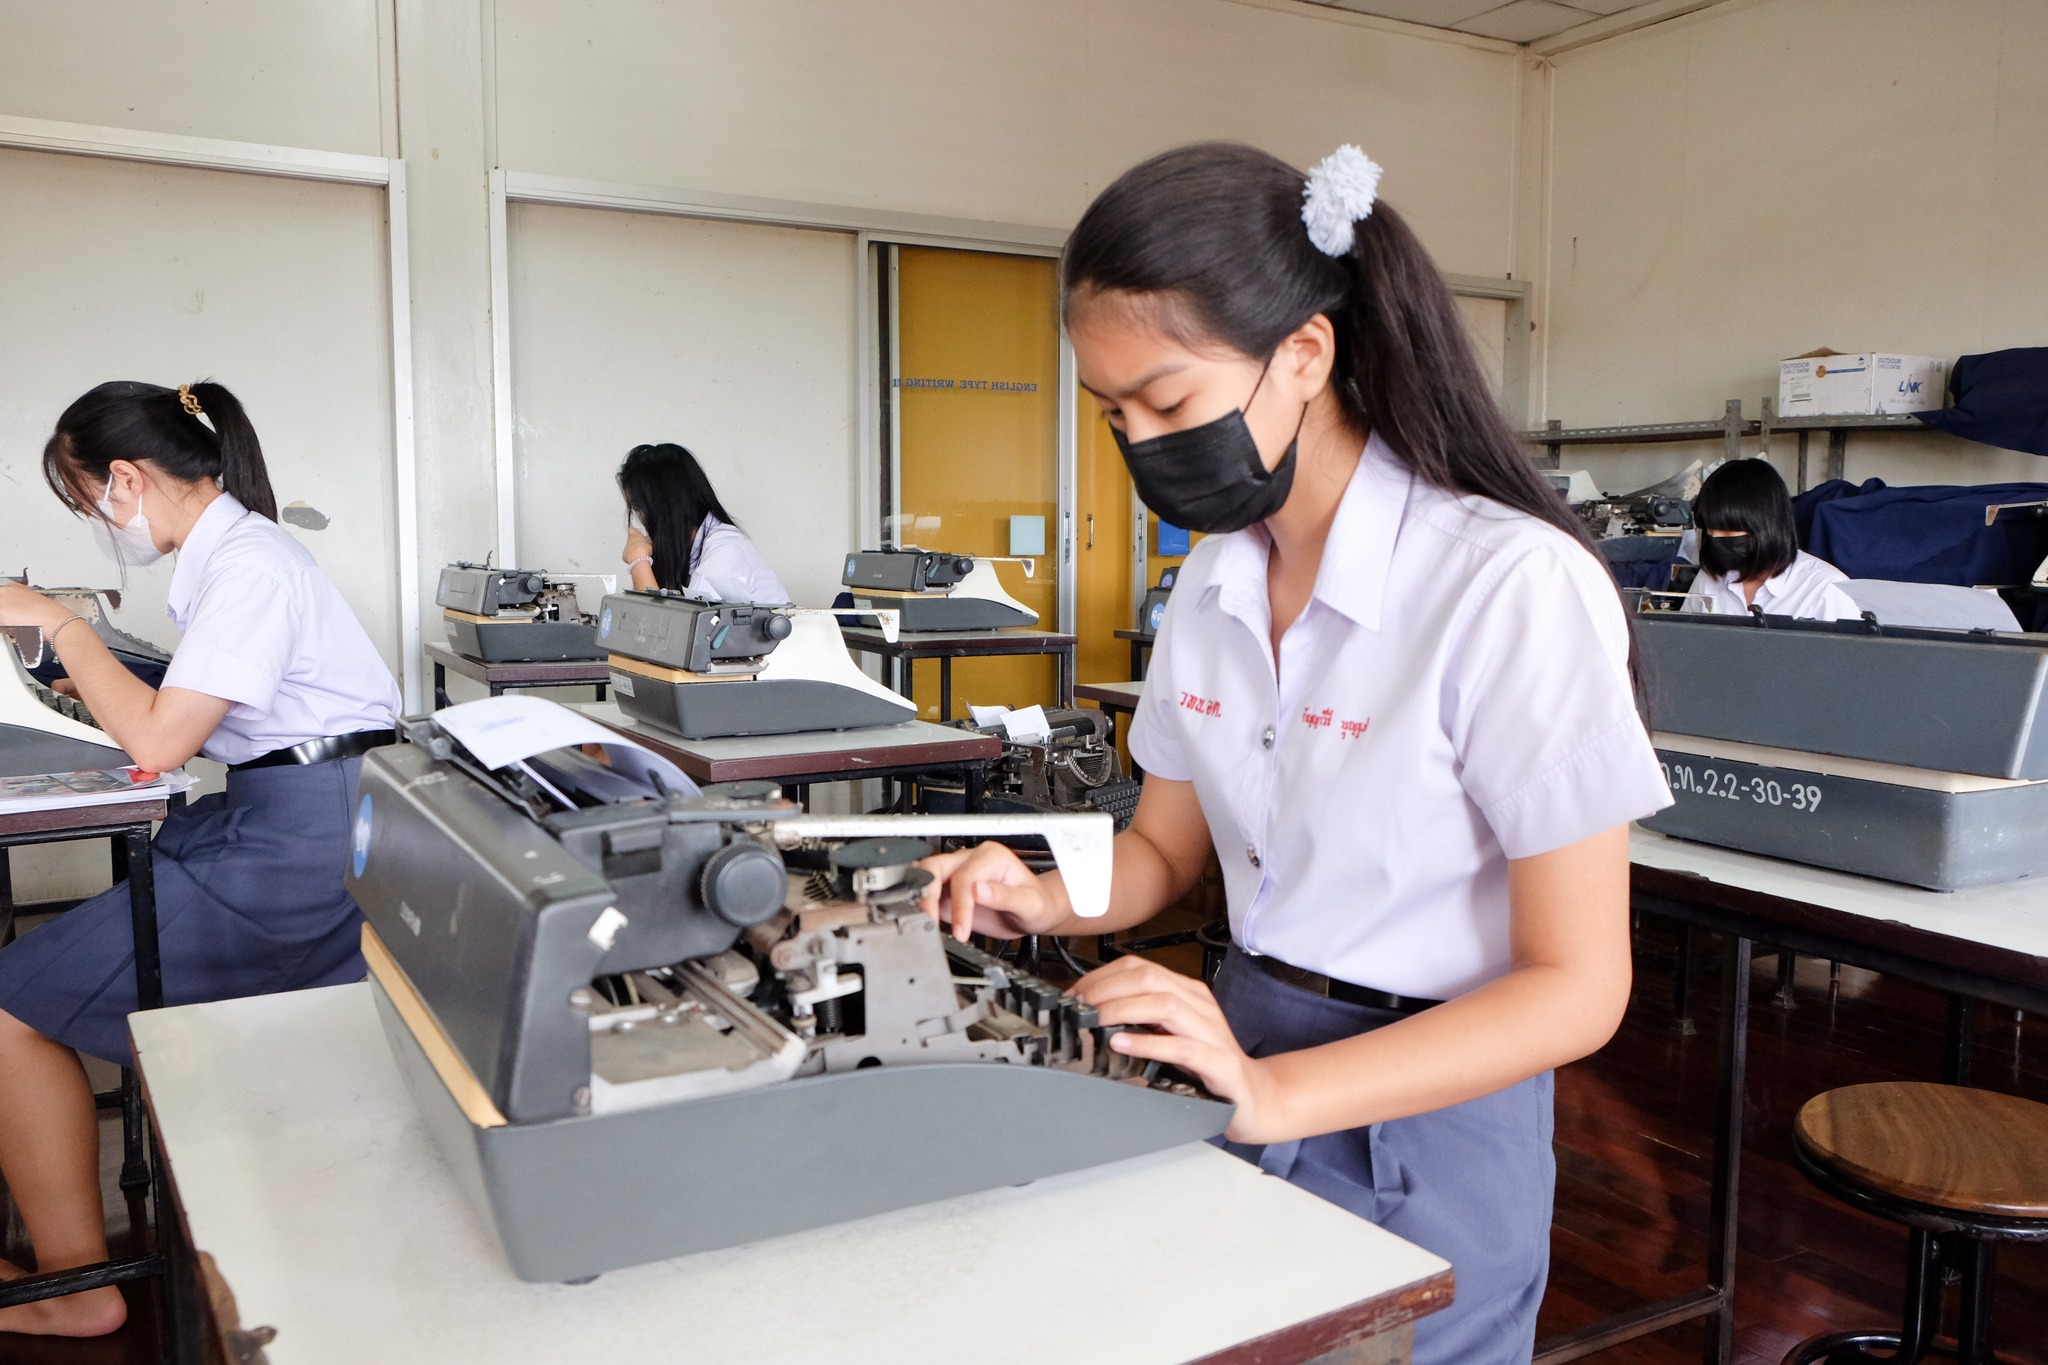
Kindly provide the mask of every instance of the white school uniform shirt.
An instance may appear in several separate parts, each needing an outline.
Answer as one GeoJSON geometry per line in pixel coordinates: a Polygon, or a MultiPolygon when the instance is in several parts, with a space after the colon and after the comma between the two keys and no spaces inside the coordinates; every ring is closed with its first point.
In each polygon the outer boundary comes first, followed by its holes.
{"type": "Polygon", "coordinates": [[[792,600],[785,586],[745,532],[707,513],[694,539],[691,555],[692,567],[686,591],[689,595],[718,601],[786,605],[792,600]]]}
{"type": "Polygon", "coordinates": [[[337,589],[318,567],[309,551],[279,525],[250,511],[230,494],[221,494],[202,513],[178,552],[167,601],[168,615],[183,633],[161,683],[229,700],[227,715],[199,751],[207,758],[234,765],[311,739],[393,727],[402,703],[395,680],[337,589]]]}
{"type": "MultiPolygon", "coordinates": [[[[1860,619],[1861,611],[1843,586],[1848,580],[1847,575],[1827,562],[1800,550],[1791,565],[1759,586],[1754,603],[1767,614],[1807,619],[1860,619]]],[[[1739,580],[1701,570],[1682,604],[1682,610],[1692,613],[1750,615],[1739,580]]]]}
{"type": "Polygon", "coordinates": [[[1270,541],[1261,527],[1204,539],[1183,566],[1158,636],[1130,739],[1132,755],[1152,775],[1194,784],[1223,869],[1233,938],[1242,948],[1359,985],[1421,998],[1452,999],[1510,970],[1508,861],[1557,849],[1668,806],[1671,797],[1632,698],[1627,624],[1613,581],[1595,557],[1559,530],[1491,501],[1423,485],[1375,437],[1342,495],[1310,602],[1282,639],[1276,680],[1266,576],[1270,541]]]}

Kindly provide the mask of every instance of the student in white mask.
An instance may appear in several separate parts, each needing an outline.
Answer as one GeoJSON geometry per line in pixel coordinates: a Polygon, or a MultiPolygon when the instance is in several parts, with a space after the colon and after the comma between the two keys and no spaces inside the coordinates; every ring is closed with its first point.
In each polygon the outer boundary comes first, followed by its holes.
{"type": "Polygon", "coordinates": [[[1183,566],[1160,630],[1130,740],[1147,780],[1133,825],[1115,840],[1111,906],[1105,919],[1076,919],[1057,872],[1037,877],[1000,844],[934,858],[929,908],[960,932],[1088,934],[1140,924],[1193,886],[1212,850],[1222,863],[1234,944],[1214,987],[1129,956],[1084,977],[1074,989],[1109,1023],[1147,1027],[1112,1040],[1121,1052],[1182,1067],[1236,1106],[1227,1149],[1450,1260],[1457,1278],[1456,1304],[1417,1323],[1413,1358],[1422,1365],[1527,1363],[1547,1270],[1552,1185],[1552,1069],[1600,1047],[1618,1026],[1631,989],[1627,825],[1670,801],[1631,691],[1631,631],[1612,579],[1499,410],[1440,274],[1403,220],[1376,197],[1380,168],[1347,147],[1308,175],[1251,147],[1210,143],[1163,154],[1120,176],[1084,213],[1063,254],[1064,310],[1081,380],[1105,410],[1143,501],[1169,522],[1209,533],[1183,566]]]}
{"type": "MultiPolygon", "coordinates": [[[[167,610],[183,634],[158,689],[133,676],[79,617],[28,587],[0,582],[0,624],[38,626],[98,724],[142,768],[165,772],[202,755],[228,766],[227,789],[172,812],[159,829],[152,856],[165,1004],[178,1005],[360,980],[360,913],[344,888],[361,754],[394,740],[400,697],[392,675],[337,590],[301,544],[280,526],[263,452],[240,402],[223,385],[101,384],[65,409],[43,455],[49,487],[122,565],[143,565],[175,553],[167,610]]],[[[30,931],[0,952],[0,1172],[29,1232],[39,1271],[66,1269],[106,1259],[94,1101],[75,1051],[126,1064],[130,1057],[126,1018],[137,1006],[128,887],[124,883],[30,931]]],[[[120,1290],[106,1287],[0,1310],[0,1331],[90,1337],[115,1330],[126,1316],[120,1290]]],[[[23,1273],[0,1261],[0,1280],[23,1273]]]]}

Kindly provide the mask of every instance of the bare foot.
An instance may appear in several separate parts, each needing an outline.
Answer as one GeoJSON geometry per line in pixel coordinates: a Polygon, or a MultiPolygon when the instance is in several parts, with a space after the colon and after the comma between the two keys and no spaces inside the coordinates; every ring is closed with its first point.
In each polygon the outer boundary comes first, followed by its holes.
{"type": "MultiPolygon", "coordinates": [[[[119,1288],[106,1287],[0,1310],[0,1333],[77,1337],[102,1336],[119,1329],[126,1320],[127,1306],[119,1288]]],[[[23,1278],[28,1272],[9,1262],[0,1259],[0,1281],[23,1278]]]]}

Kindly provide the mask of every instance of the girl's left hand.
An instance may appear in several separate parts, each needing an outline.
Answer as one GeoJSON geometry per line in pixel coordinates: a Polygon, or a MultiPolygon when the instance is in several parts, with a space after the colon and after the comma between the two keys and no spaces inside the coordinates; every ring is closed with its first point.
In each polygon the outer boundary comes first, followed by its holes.
{"type": "Polygon", "coordinates": [[[1126,1055],[1173,1065],[1199,1078],[1210,1092],[1237,1105],[1226,1136],[1237,1142],[1266,1143],[1301,1135],[1284,1133],[1278,1128],[1279,1085],[1266,1061],[1250,1058],[1239,1044],[1207,984],[1135,956],[1125,956],[1081,978],[1071,991],[1079,999],[1097,1007],[1102,1025],[1154,1025],[1161,1033],[1122,1032],[1112,1037],[1111,1046],[1126,1055]]]}
{"type": "Polygon", "coordinates": [[[36,626],[48,631],[65,620],[71,613],[54,601],[31,588],[11,580],[0,581],[0,626],[36,626]]]}
{"type": "Polygon", "coordinates": [[[621,557],[621,561],[630,565],[640,559],[652,557],[652,545],[646,534],[637,527],[629,527],[624,550],[621,557]]]}

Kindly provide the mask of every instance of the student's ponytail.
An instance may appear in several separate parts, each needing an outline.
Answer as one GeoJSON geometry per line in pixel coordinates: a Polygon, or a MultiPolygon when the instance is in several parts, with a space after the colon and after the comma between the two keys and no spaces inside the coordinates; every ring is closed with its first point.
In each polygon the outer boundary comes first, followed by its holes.
{"type": "Polygon", "coordinates": [[[149,462],[169,478],[185,483],[214,482],[249,509],[275,522],[278,508],[258,438],[239,400],[226,387],[208,380],[172,388],[134,381],[111,381],[97,386],[67,407],[45,447],[43,462],[46,481],[62,502],[78,515],[97,515],[95,488],[104,488],[112,461],[149,462]]]}
{"type": "Polygon", "coordinates": [[[187,391],[197,400],[218,439],[218,478],[224,491],[236,497],[246,508],[276,522],[277,505],[259,440],[240,401],[224,386],[209,380],[187,385],[187,391]]]}

